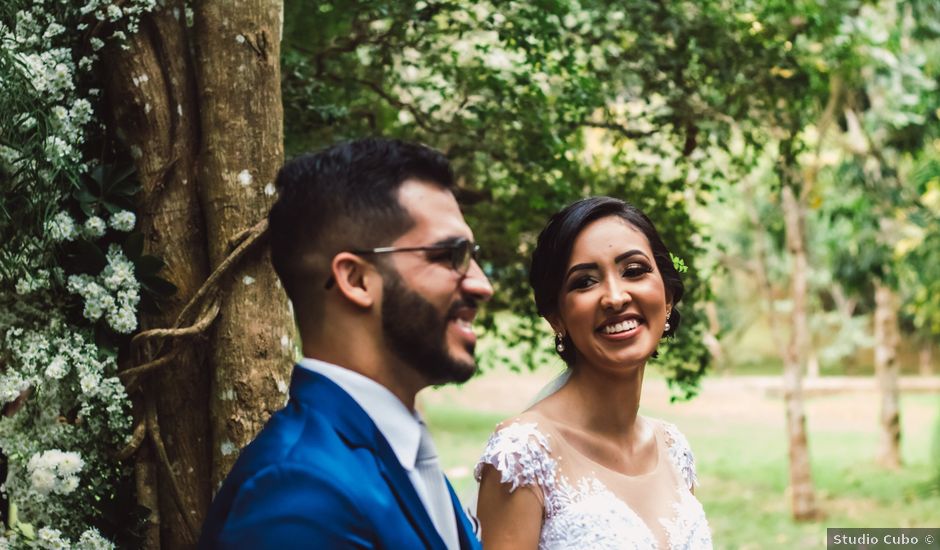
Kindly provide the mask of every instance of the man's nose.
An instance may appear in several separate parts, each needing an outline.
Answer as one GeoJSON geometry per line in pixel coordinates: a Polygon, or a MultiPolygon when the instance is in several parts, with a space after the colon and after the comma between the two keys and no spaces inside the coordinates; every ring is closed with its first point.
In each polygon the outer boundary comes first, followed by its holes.
{"type": "Polygon", "coordinates": [[[483,301],[489,300],[493,294],[493,289],[487,277],[476,260],[473,260],[467,272],[461,280],[461,286],[464,292],[474,296],[483,301]]]}

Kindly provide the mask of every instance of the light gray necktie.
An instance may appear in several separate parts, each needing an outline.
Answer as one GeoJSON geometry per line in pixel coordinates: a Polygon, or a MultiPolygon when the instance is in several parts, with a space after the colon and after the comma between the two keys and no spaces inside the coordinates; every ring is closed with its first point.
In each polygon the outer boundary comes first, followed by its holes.
{"type": "Polygon", "coordinates": [[[455,512],[445,480],[431,436],[424,422],[420,422],[421,428],[421,437],[416,462],[416,469],[423,482],[427,494],[429,507],[428,512],[437,530],[449,550],[459,550],[459,542],[455,512]]]}

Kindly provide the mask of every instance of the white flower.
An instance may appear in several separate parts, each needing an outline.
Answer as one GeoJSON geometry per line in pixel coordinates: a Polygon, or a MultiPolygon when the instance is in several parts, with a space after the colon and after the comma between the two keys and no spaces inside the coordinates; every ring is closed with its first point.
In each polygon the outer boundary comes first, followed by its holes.
{"type": "Polygon", "coordinates": [[[38,493],[42,495],[46,495],[53,491],[56,483],[55,475],[51,470],[42,468],[32,471],[30,475],[31,488],[38,493]]]}
{"type": "Polygon", "coordinates": [[[134,331],[137,327],[137,321],[136,314],[133,308],[122,307],[113,309],[108,313],[107,319],[109,324],[117,333],[128,334],[134,331]]]}
{"type": "Polygon", "coordinates": [[[45,374],[48,377],[54,379],[61,379],[68,371],[68,366],[65,360],[60,356],[56,356],[46,369],[45,374]]]}
{"type": "Polygon", "coordinates": [[[78,541],[76,547],[81,550],[115,550],[115,545],[103,537],[97,529],[92,528],[83,532],[78,541]]]}
{"type": "Polygon", "coordinates": [[[92,37],[89,41],[93,51],[97,51],[101,49],[104,45],[104,42],[100,39],[96,37],[92,37]]]}
{"type": "Polygon", "coordinates": [[[85,221],[84,226],[84,234],[89,237],[96,238],[103,236],[107,228],[107,226],[103,219],[97,216],[92,216],[85,221]]]}
{"type": "Polygon", "coordinates": [[[91,104],[87,99],[81,98],[75,100],[69,113],[69,115],[75,125],[82,125],[90,121],[93,113],[91,104]]]}
{"type": "Polygon", "coordinates": [[[79,381],[82,391],[87,394],[93,394],[96,390],[101,378],[91,373],[86,374],[81,376],[79,381]]]}
{"type": "Polygon", "coordinates": [[[73,240],[78,236],[78,232],[75,226],[75,222],[67,212],[63,211],[56,215],[46,227],[47,232],[53,241],[69,241],[73,240]]]}
{"type": "Polygon", "coordinates": [[[111,290],[117,290],[124,286],[134,279],[134,267],[132,263],[128,261],[116,261],[106,266],[102,272],[101,277],[105,287],[111,290]]]}
{"type": "Polygon", "coordinates": [[[61,475],[74,475],[80,472],[84,466],[84,462],[79,454],[75,452],[60,452],[56,455],[57,463],[57,469],[61,475]]]}
{"type": "Polygon", "coordinates": [[[107,7],[107,15],[109,19],[113,22],[118,20],[122,17],[123,13],[120,7],[114,4],[112,4],[107,7]]]}
{"type": "Polygon", "coordinates": [[[65,27],[57,23],[53,22],[48,26],[46,30],[43,34],[43,38],[47,39],[53,37],[57,36],[66,31],[65,27]]]}
{"type": "Polygon", "coordinates": [[[133,212],[127,211],[119,211],[111,216],[110,221],[111,227],[118,231],[127,232],[132,231],[136,223],[136,216],[133,212]]]}
{"type": "Polygon", "coordinates": [[[15,372],[10,372],[0,377],[0,404],[4,405],[18,398],[24,391],[30,387],[30,382],[19,373],[15,372]]]}
{"type": "Polygon", "coordinates": [[[15,288],[17,294],[24,295],[30,293],[32,289],[30,283],[29,279],[25,278],[21,278],[16,281],[15,288]]]}
{"type": "Polygon", "coordinates": [[[57,449],[53,449],[40,453],[33,454],[28,462],[27,467],[30,477],[31,489],[41,496],[45,496],[53,492],[64,495],[73,492],[78,486],[78,475],[84,466],[84,462],[79,454],[74,452],[64,452],[57,449]]]}
{"type": "Polygon", "coordinates": [[[45,143],[45,153],[50,160],[56,163],[60,163],[70,157],[73,152],[72,146],[60,137],[54,135],[46,138],[45,143]]]}
{"type": "Polygon", "coordinates": [[[70,549],[71,545],[68,539],[64,538],[61,532],[58,530],[47,527],[39,528],[36,541],[39,547],[45,550],[65,550],[70,549]]]}

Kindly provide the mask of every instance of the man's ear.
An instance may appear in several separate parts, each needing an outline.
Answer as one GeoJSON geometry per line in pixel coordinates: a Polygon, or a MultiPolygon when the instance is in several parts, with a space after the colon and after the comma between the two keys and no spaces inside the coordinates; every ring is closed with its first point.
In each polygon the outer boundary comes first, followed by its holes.
{"type": "Polygon", "coordinates": [[[369,308],[376,302],[378,289],[374,275],[375,271],[374,267],[359,256],[348,252],[339,252],[333,259],[331,263],[331,270],[337,290],[347,299],[354,304],[363,308],[369,308]]]}

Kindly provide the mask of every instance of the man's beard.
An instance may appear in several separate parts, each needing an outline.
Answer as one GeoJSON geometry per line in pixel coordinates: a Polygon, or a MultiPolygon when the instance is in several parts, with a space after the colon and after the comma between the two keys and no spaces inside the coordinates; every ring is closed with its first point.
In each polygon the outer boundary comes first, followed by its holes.
{"type": "MultiPolygon", "coordinates": [[[[384,288],[382,306],[382,322],[383,334],[393,354],[427,378],[430,385],[451,382],[466,382],[476,371],[476,361],[462,361],[455,358],[448,352],[446,341],[448,320],[458,308],[470,305],[466,300],[458,300],[443,317],[427,300],[406,286],[397,272],[392,268],[383,269],[384,288]]],[[[474,346],[470,343],[467,347],[468,353],[473,356],[474,346]]]]}

